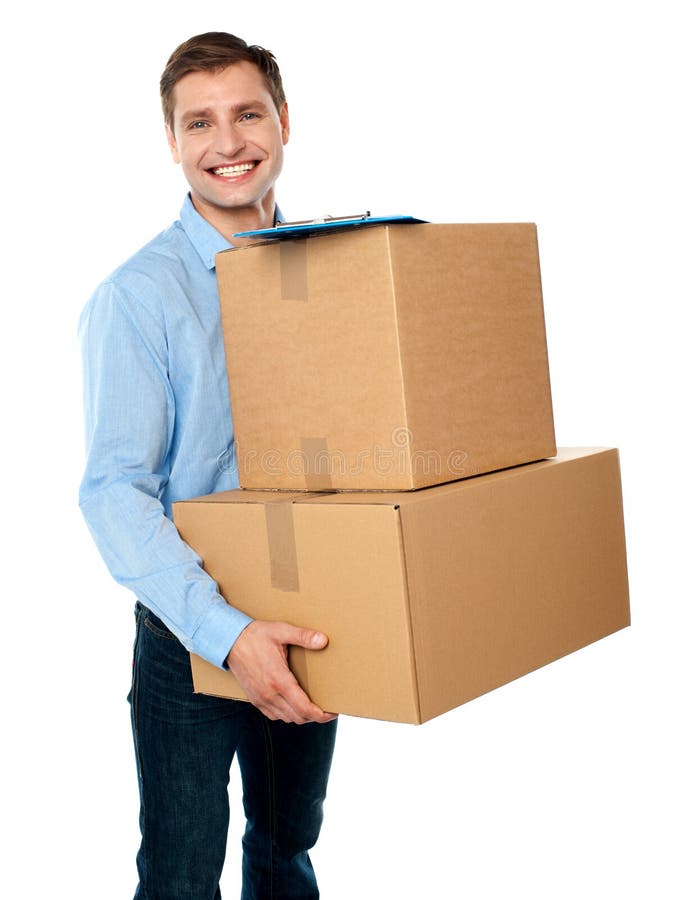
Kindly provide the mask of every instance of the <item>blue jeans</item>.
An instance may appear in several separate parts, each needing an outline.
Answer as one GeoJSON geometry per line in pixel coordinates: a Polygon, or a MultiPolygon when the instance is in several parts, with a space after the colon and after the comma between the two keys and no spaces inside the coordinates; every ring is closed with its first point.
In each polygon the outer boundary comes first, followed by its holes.
{"type": "Polygon", "coordinates": [[[337,723],[298,725],[269,720],[249,703],[194,694],[188,653],[164,624],[138,602],[137,606],[132,688],[129,695],[140,790],[140,824],[142,839],[137,861],[140,882],[135,895],[136,900],[218,900],[229,822],[228,786],[230,766],[236,753],[242,776],[243,802],[247,823],[242,842],[242,900],[318,898],[319,894],[308,851],[318,839],[337,723]]]}

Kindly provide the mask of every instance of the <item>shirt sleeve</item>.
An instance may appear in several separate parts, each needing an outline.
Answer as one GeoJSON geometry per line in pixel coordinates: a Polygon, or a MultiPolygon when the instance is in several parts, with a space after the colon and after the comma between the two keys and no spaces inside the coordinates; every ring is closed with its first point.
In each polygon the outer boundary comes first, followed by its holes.
{"type": "Polygon", "coordinates": [[[166,331],[156,313],[112,281],[104,283],[91,299],[80,320],[80,338],[83,362],[87,463],[80,489],[80,507],[99,550],[116,582],[133,590],[144,605],[165,623],[186,648],[221,668],[238,635],[252,620],[242,612],[230,606],[220,594],[214,581],[203,570],[200,557],[182,540],[160,501],[169,473],[169,456],[176,412],[173,393],[167,375],[166,331]]]}

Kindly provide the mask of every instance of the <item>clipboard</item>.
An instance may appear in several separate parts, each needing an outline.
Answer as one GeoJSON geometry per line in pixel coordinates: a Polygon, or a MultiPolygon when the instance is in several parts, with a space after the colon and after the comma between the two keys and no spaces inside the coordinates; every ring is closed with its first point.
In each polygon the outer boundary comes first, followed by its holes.
{"type": "Polygon", "coordinates": [[[422,224],[427,221],[410,216],[402,215],[381,216],[373,217],[368,211],[362,214],[345,216],[325,216],[314,219],[289,222],[278,222],[273,227],[237,233],[233,237],[252,237],[268,240],[296,239],[331,230],[356,228],[384,224],[422,224]]]}

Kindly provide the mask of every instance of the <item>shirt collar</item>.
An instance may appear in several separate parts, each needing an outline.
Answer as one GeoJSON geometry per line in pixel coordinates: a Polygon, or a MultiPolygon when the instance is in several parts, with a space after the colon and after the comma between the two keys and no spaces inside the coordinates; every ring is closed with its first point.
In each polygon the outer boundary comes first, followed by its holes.
{"type": "Polygon", "coordinates": [[[215,269],[215,255],[219,252],[230,249],[233,245],[195,210],[189,193],[187,194],[180,214],[180,218],[183,228],[206,267],[210,270],[215,269]]]}
{"type": "MultiPolygon", "coordinates": [[[[187,194],[180,215],[180,220],[184,230],[207,268],[211,270],[215,268],[215,254],[234,247],[231,243],[196,211],[189,194],[187,194]]],[[[284,217],[276,205],[275,214],[275,222],[284,221],[284,217]]]]}

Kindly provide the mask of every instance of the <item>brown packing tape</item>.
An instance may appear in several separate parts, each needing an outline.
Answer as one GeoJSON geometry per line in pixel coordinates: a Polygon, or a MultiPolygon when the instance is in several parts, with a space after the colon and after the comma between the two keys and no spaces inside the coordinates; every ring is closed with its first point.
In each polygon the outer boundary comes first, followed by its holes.
{"type": "Polygon", "coordinates": [[[307,491],[324,492],[333,490],[331,472],[331,459],[326,438],[301,438],[301,449],[303,461],[306,465],[305,476],[305,483],[307,491]]]}
{"type": "Polygon", "coordinates": [[[281,296],[282,300],[308,301],[307,276],[307,240],[285,240],[280,242],[280,268],[281,296]]]}
{"type": "Polygon", "coordinates": [[[292,500],[280,502],[265,503],[266,530],[270,562],[270,575],[272,587],[282,591],[293,592],[299,591],[299,578],[293,517],[292,500]]]}

